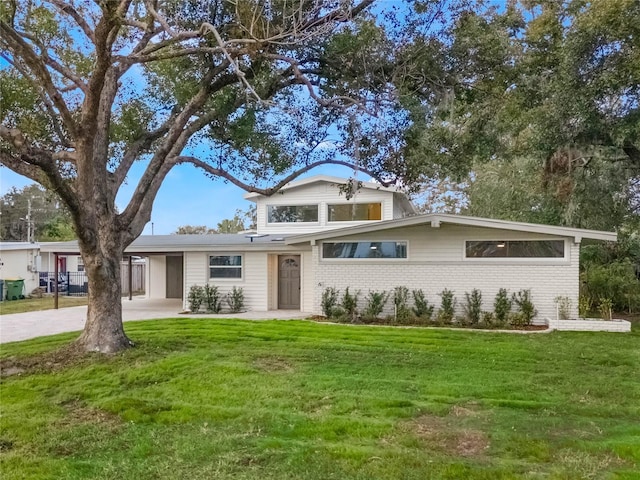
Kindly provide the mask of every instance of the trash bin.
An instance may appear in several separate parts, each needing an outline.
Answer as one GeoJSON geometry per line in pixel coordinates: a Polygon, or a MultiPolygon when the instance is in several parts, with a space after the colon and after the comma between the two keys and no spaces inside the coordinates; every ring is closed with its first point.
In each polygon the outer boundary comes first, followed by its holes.
{"type": "Polygon", "coordinates": [[[3,301],[5,297],[4,294],[4,280],[0,279],[0,302],[2,302],[3,301]]]}
{"type": "Polygon", "coordinates": [[[6,287],[6,300],[16,300],[25,298],[23,293],[24,291],[24,279],[17,279],[13,280],[5,279],[6,287]]]}

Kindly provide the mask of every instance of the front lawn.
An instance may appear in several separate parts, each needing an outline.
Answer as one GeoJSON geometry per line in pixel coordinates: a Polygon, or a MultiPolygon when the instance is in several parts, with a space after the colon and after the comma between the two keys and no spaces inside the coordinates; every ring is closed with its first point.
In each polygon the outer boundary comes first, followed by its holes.
{"type": "Polygon", "coordinates": [[[52,352],[78,335],[68,334],[1,346],[5,374],[1,387],[0,469],[4,480],[21,478],[160,479],[596,479],[604,478],[635,479],[640,477],[640,335],[637,327],[631,334],[587,333],[515,334],[357,326],[326,325],[309,322],[177,319],[126,323],[127,334],[139,343],[136,348],[111,358],[78,356],[72,351],[52,352]]]}
{"type": "MultiPolygon", "coordinates": [[[[44,296],[40,298],[27,298],[19,300],[7,301],[0,302],[0,314],[7,315],[5,314],[22,313],[36,311],[46,310],[54,308],[54,296],[44,296]]],[[[88,299],[86,296],[78,297],[60,295],[59,298],[59,308],[71,307],[74,306],[87,305],[88,299]]]]}

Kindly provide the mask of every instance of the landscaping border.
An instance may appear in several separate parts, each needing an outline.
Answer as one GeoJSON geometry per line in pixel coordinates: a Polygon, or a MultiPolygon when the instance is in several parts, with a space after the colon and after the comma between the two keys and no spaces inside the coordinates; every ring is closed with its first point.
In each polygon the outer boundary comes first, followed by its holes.
{"type": "Polygon", "coordinates": [[[549,318],[545,318],[546,322],[550,329],[561,331],[597,331],[620,332],[631,332],[631,322],[626,320],[618,319],[606,320],[590,318],[584,318],[564,320],[553,320],[549,318]]]}

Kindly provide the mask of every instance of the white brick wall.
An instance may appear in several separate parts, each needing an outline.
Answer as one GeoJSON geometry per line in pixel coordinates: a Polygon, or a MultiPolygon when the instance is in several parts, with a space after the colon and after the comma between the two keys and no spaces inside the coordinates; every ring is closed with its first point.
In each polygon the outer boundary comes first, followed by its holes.
{"type": "Polygon", "coordinates": [[[618,320],[608,321],[596,319],[559,320],[554,320],[550,318],[547,320],[550,328],[561,331],[597,331],[620,332],[629,332],[631,329],[631,323],[624,320],[618,320]]]}
{"type": "MultiPolygon", "coordinates": [[[[319,258],[321,245],[313,247],[313,262],[315,266],[315,284],[314,313],[321,314],[321,294],[326,287],[336,287],[342,292],[349,286],[351,291],[360,290],[360,306],[364,308],[365,298],[369,291],[391,290],[397,286],[405,286],[410,289],[422,289],[430,303],[436,304],[436,312],[440,305],[439,293],[446,288],[454,291],[458,304],[458,311],[461,315],[466,293],[476,288],[483,293],[483,310],[492,311],[495,296],[500,288],[505,288],[511,293],[524,289],[530,289],[533,302],[539,313],[535,323],[544,323],[544,317],[556,318],[555,297],[568,296],[572,303],[572,315],[577,315],[579,280],[579,246],[567,239],[565,246],[568,250],[568,260],[561,259],[550,262],[530,261],[513,261],[493,262],[464,260],[464,239],[493,239],[498,240],[521,239],[558,238],[514,232],[464,227],[444,227],[438,228],[422,227],[371,234],[347,237],[343,240],[408,240],[408,260],[374,261],[362,260],[323,260],[319,258]]],[[[386,313],[391,314],[392,306],[388,303],[386,313]]]]}

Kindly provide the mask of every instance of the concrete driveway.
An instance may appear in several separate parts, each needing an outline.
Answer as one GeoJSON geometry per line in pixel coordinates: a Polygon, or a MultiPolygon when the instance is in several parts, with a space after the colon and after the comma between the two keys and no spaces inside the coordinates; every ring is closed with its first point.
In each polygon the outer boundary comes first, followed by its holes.
{"type": "MultiPolygon", "coordinates": [[[[48,310],[15,314],[0,315],[0,343],[18,341],[65,332],[79,331],[83,329],[86,319],[87,306],[78,306],[52,310],[48,310]]],[[[130,302],[127,298],[122,300],[124,322],[133,321],[177,317],[182,309],[182,301],[171,299],[147,299],[134,297],[130,302]]],[[[299,311],[278,310],[276,311],[252,311],[236,314],[215,314],[198,315],[197,318],[236,318],[257,320],[278,319],[298,319],[310,316],[299,311]]]]}

